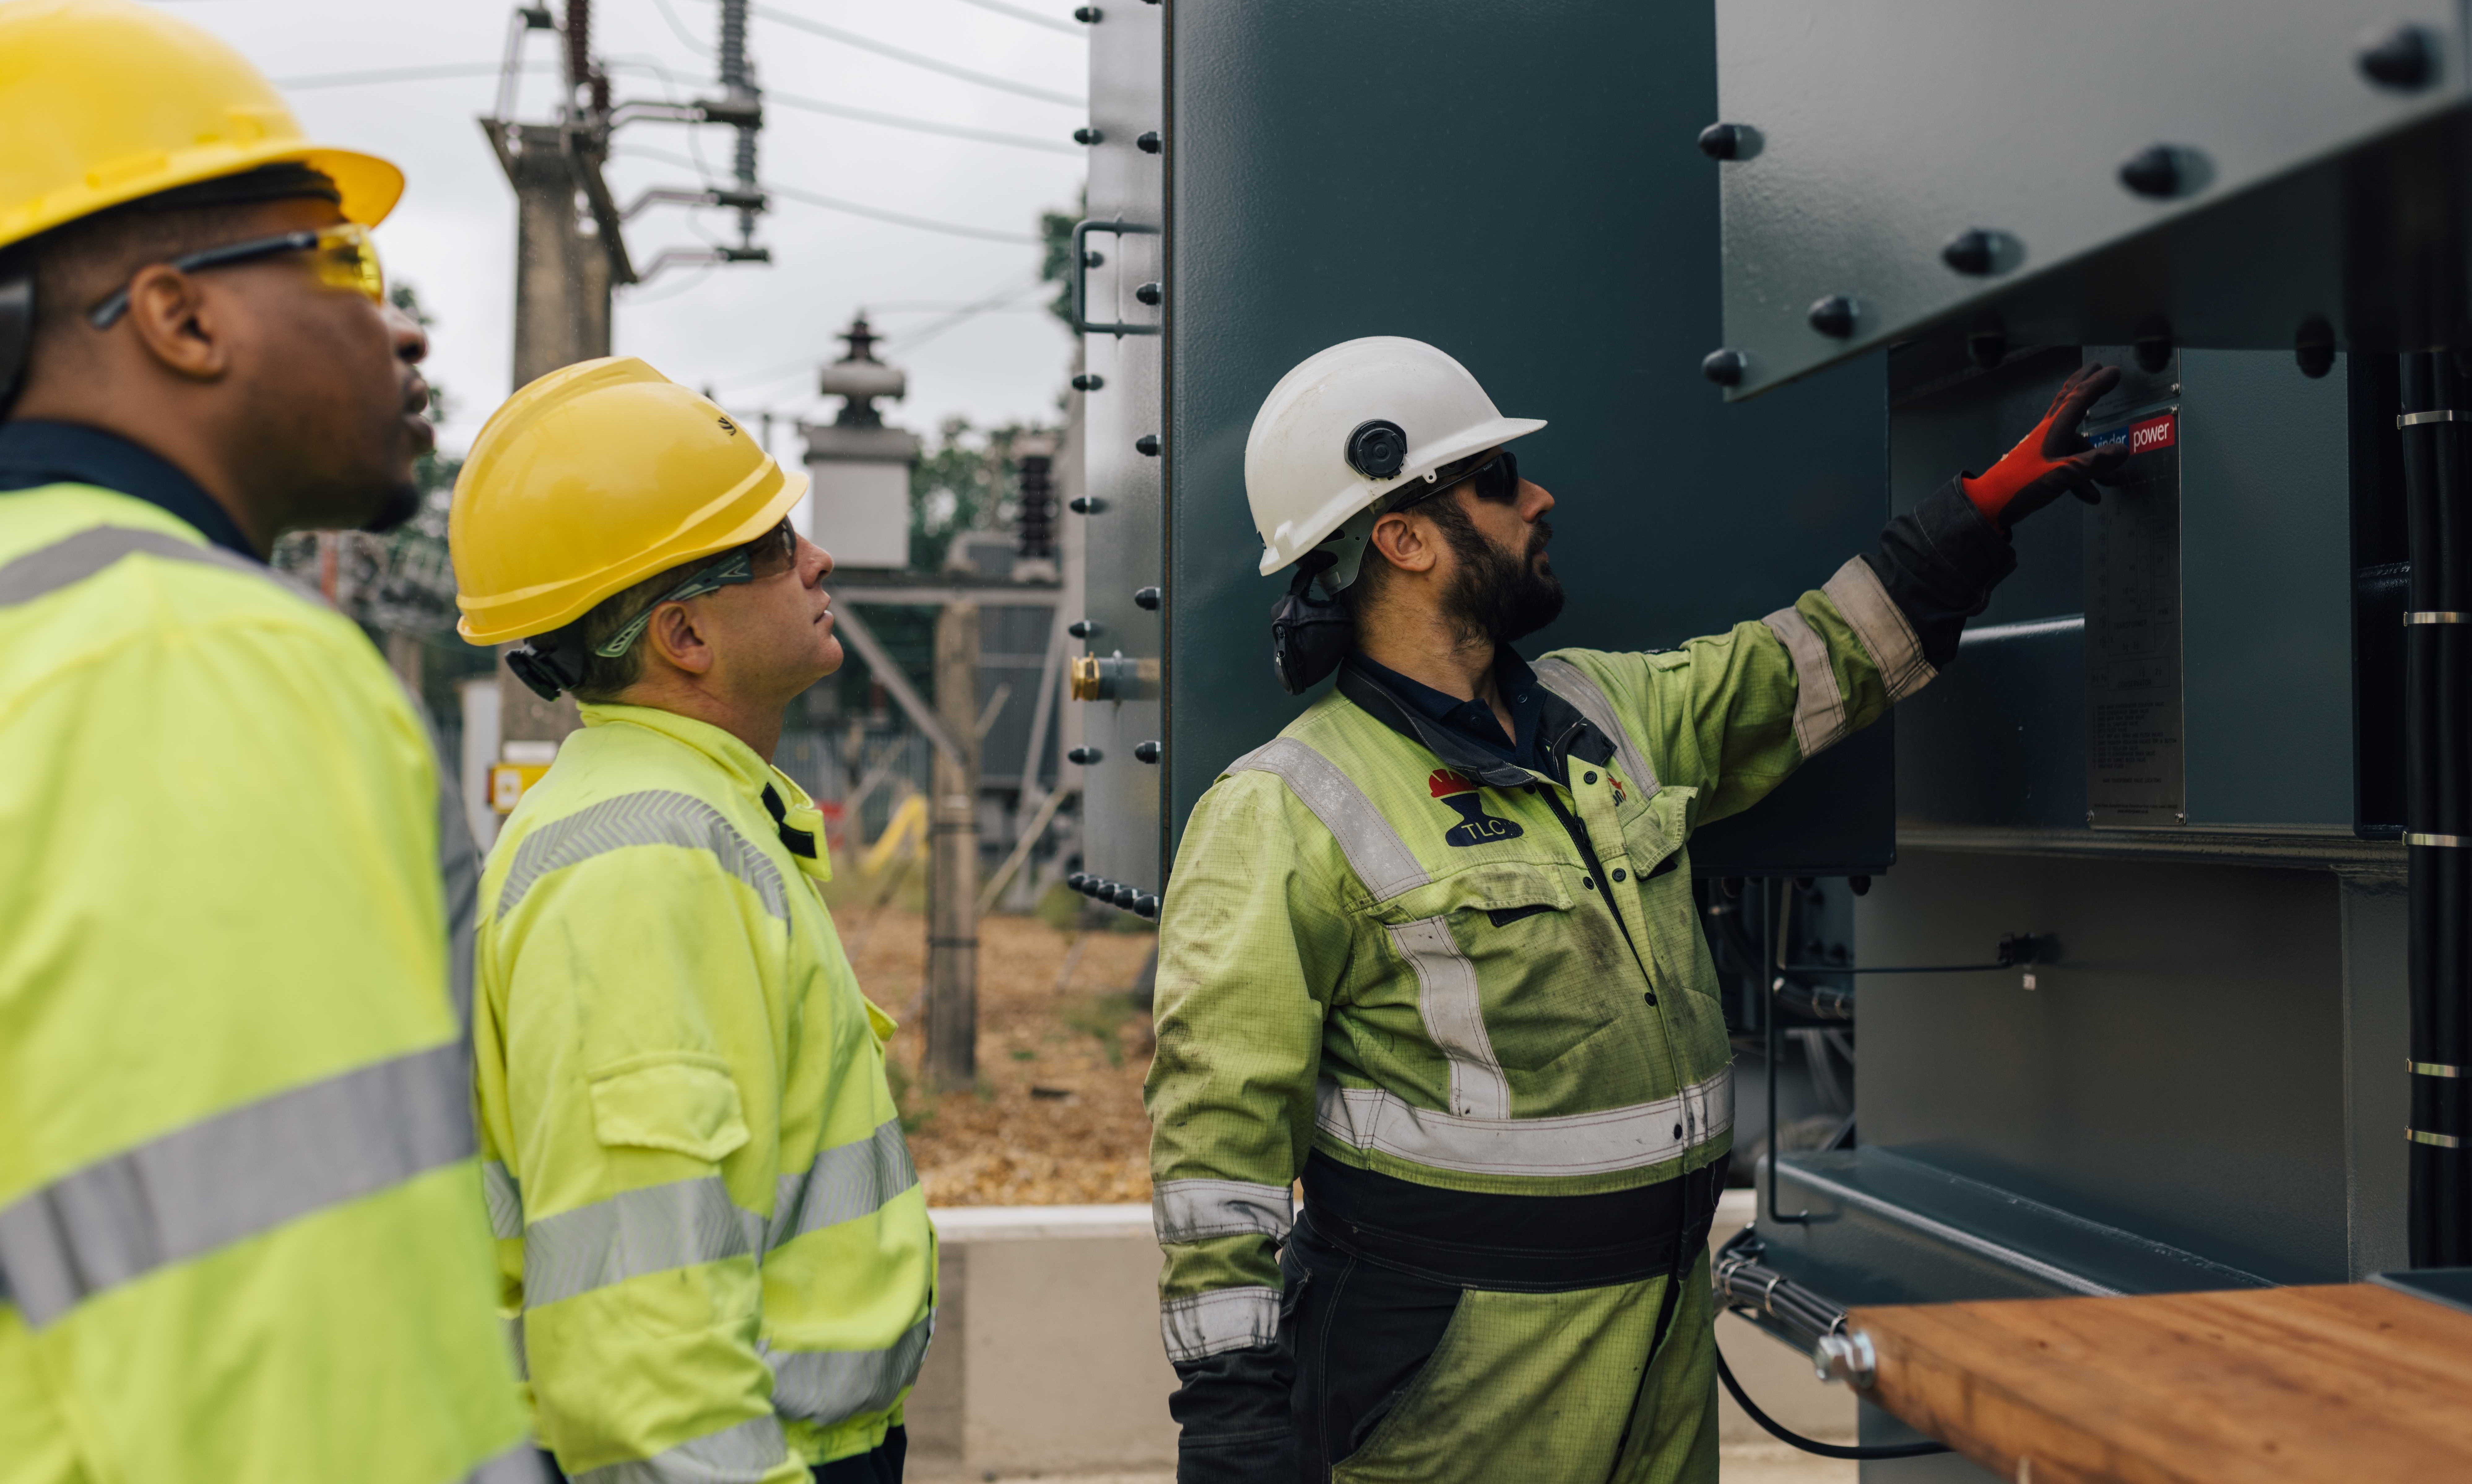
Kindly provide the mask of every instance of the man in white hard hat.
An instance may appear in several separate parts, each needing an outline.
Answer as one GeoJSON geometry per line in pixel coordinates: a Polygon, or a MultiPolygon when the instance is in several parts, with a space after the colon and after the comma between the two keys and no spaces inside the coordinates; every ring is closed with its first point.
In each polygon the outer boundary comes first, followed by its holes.
{"type": "Polygon", "coordinates": [[[1729,1050],[1713,962],[1695,914],[1686,844],[1694,827],[1749,807],[1803,763],[1931,681],[2013,562],[2011,523],[2118,465],[2125,448],[2090,448],[2077,429],[2117,371],[2078,372],[2030,435],[1984,476],[1955,478],[1815,590],[1762,619],[1656,655],[1563,650],[1528,663],[1509,645],[1554,619],[1563,599],[1548,555],[1554,495],[1521,476],[1509,443],[1544,422],[1502,418],[1472,375],[1435,347],[1381,336],[1340,344],[1299,364],[1269,394],[1247,444],[1247,486],[1270,572],[1296,569],[1273,621],[1276,666],[1293,692],[1338,669],[1338,682],[1273,741],[1233,763],[1194,808],[1162,907],[1156,1056],[1148,1083],[1164,1337],[1179,1376],[1180,1480],[1657,1481],[1716,1478],[1716,1411],[1705,1238],[1730,1150],[1729,1050]]]}

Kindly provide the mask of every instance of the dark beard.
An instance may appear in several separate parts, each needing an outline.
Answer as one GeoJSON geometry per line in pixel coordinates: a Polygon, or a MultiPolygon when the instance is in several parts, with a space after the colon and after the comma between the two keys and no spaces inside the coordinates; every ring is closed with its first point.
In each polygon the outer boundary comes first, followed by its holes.
{"type": "Polygon", "coordinates": [[[1486,641],[1499,646],[1528,635],[1553,622],[1564,606],[1564,593],[1560,582],[1540,560],[1553,534],[1550,522],[1540,517],[1532,525],[1525,547],[1515,555],[1495,545],[1482,534],[1451,499],[1432,501],[1431,515],[1443,532],[1457,560],[1457,569],[1443,597],[1444,615],[1462,641],[1486,641]]]}

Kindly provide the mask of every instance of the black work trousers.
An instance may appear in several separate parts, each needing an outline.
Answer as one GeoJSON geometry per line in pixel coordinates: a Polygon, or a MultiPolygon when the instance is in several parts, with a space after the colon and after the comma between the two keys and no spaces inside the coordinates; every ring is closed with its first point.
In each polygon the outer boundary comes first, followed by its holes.
{"type": "MultiPolygon", "coordinates": [[[[906,1455],[906,1427],[896,1426],[890,1428],[883,1443],[871,1451],[815,1467],[811,1473],[818,1484],[901,1484],[906,1455]]],[[[552,1454],[544,1450],[539,1455],[550,1477],[564,1484],[566,1479],[552,1454]]]]}

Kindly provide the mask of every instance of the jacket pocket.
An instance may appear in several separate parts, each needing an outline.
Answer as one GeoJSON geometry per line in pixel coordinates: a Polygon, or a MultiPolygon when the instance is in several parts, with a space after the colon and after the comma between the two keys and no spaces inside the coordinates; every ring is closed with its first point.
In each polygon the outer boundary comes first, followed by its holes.
{"type": "Polygon", "coordinates": [[[627,1060],[591,1075],[588,1086],[596,1137],[604,1146],[663,1149],[715,1163],[750,1141],[738,1087],[721,1058],[692,1053],[658,1053],[627,1060]]]}
{"type": "MultiPolygon", "coordinates": [[[[1538,1070],[1603,1030],[1623,1009],[1622,999],[1607,989],[1628,956],[1618,924],[1606,905],[1580,888],[1582,868],[1503,863],[1473,867],[1439,882],[1448,954],[1465,960],[1462,994],[1477,1001],[1486,1045],[1485,1060],[1508,1070],[1538,1070]]],[[[1432,952],[1410,955],[1420,981],[1420,1006],[1428,1031],[1440,1041],[1455,975],[1432,952]]]]}

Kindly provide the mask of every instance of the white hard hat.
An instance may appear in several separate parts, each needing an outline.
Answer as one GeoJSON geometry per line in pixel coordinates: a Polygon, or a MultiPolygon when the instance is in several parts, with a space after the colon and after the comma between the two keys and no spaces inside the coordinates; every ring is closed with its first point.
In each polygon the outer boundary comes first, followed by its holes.
{"type": "MultiPolygon", "coordinates": [[[[1289,371],[1270,393],[1250,427],[1244,469],[1249,506],[1266,549],[1259,569],[1264,576],[1288,566],[1387,496],[1426,484],[1441,467],[1547,426],[1542,419],[1504,418],[1473,376],[1455,359],[1433,346],[1403,337],[1376,336],[1343,342],[1311,356],[1289,371]]],[[[1344,586],[1355,572],[1350,551],[1334,586],[1344,586]]]]}

